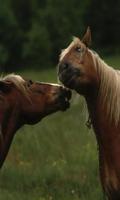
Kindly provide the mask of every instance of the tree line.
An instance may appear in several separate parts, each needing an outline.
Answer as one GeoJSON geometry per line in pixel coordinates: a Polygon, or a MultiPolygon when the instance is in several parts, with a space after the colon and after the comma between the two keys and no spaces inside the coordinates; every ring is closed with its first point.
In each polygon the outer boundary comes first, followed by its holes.
{"type": "Polygon", "coordinates": [[[120,47],[120,41],[119,37],[120,33],[120,1],[118,0],[115,1],[111,0],[102,0],[99,2],[96,0],[85,0],[83,1],[77,0],[13,0],[0,0],[0,66],[1,70],[9,71],[14,70],[18,70],[29,67],[35,67],[40,69],[51,66],[55,66],[58,61],[59,54],[62,48],[66,47],[69,43],[74,35],[78,37],[83,34],[89,24],[92,30],[93,45],[95,48],[102,49],[106,53],[111,53],[113,54],[117,52],[119,53],[120,47]]]}

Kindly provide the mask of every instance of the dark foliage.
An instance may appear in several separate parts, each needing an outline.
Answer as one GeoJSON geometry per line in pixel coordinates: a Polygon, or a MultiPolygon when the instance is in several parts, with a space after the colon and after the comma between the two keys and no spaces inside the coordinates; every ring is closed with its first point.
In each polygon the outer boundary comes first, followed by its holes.
{"type": "Polygon", "coordinates": [[[29,67],[35,67],[39,69],[44,67],[55,66],[58,61],[58,56],[61,50],[61,48],[65,48],[71,40],[73,35],[78,36],[82,34],[85,30],[88,25],[91,26],[94,44],[93,45],[94,47],[98,47],[106,52],[110,53],[119,52],[120,42],[119,36],[120,34],[120,1],[106,0],[102,0],[99,2],[96,0],[86,0],[82,1],[76,0],[28,0],[0,0],[0,66],[1,70],[10,71],[14,70],[18,70],[29,67]]]}

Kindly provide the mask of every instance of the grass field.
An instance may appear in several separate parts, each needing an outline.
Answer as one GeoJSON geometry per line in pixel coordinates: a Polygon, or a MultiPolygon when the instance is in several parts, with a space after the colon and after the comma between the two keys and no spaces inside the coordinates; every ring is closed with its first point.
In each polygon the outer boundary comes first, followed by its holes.
{"type": "MultiPolygon", "coordinates": [[[[99,181],[98,167],[97,148],[96,141],[92,130],[88,130],[85,125],[86,119],[86,114],[84,108],[84,101],[82,97],[73,94],[73,98],[71,102],[71,108],[65,112],[59,112],[44,119],[36,125],[32,126],[25,126],[18,131],[15,137],[8,156],[4,165],[0,173],[0,200],[72,200],[102,200],[103,197],[99,181]]],[[[56,69],[49,69],[41,72],[35,71],[28,71],[20,72],[21,75],[32,78],[34,80],[56,82],[56,69]]],[[[116,56],[111,58],[106,59],[108,63],[115,66],[119,66],[120,62],[120,57],[116,56]]]]}

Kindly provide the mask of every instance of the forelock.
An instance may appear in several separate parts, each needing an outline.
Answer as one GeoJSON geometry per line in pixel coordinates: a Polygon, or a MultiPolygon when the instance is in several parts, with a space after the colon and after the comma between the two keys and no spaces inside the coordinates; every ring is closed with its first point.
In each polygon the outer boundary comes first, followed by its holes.
{"type": "Polygon", "coordinates": [[[66,56],[73,47],[78,45],[79,43],[80,45],[80,39],[77,37],[73,36],[73,40],[72,41],[66,49],[63,49],[60,55],[60,61],[66,56]]]}

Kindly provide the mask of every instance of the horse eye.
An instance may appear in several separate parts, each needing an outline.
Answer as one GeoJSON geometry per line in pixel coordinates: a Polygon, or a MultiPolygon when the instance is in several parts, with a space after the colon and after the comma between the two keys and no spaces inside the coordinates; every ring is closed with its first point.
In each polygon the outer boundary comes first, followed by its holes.
{"type": "Polygon", "coordinates": [[[82,51],[81,47],[76,47],[75,51],[76,50],[78,52],[82,52],[82,51]]]}
{"type": "Polygon", "coordinates": [[[29,88],[33,83],[33,81],[31,80],[29,80],[27,84],[29,88]]]}

